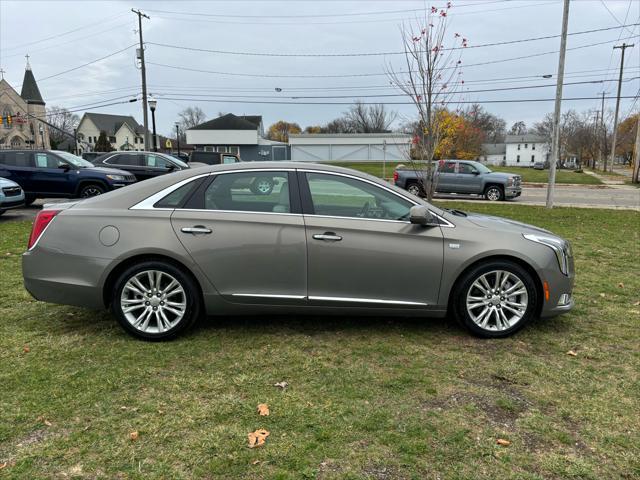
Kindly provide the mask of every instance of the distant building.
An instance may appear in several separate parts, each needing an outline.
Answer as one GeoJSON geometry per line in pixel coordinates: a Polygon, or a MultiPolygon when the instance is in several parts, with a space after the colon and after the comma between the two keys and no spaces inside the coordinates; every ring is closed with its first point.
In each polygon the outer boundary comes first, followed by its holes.
{"type": "Polygon", "coordinates": [[[132,116],[116,115],[86,112],[82,117],[77,127],[78,153],[93,151],[101,132],[104,131],[113,149],[121,151],[142,151],[146,150],[144,140],[144,127],[140,125],[132,116]]]}
{"type": "Polygon", "coordinates": [[[0,134],[0,148],[22,149],[27,148],[50,149],[49,128],[46,122],[46,105],[40,92],[29,63],[27,59],[20,96],[2,76],[0,80],[0,111],[1,115],[0,134]]]}
{"type": "Polygon", "coordinates": [[[392,133],[373,133],[369,134],[357,133],[355,134],[289,134],[289,142],[291,149],[291,160],[296,161],[320,162],[335,161],[353,162],[362,161],[408,161],[411,135],[392,133]]]}
{"type": "Polygon", "coordinates": [[[213,151],[238,154],[243,161],[257,161],[286,160],[290,159],[288,144],[267,139],[264,135],[262,116],[254,115],[245,115],[239,116],[229,113],[186,130],[186,137],[187,143],[193,146],[195,150],[213,151]]]}
{"type": "Polygon", "coordinates": [[[491,165],[532,167],[536,162],[546,162],[549,158],[549,146],[545,137],[533,134],[524,134],[522,135],[507,135],[504,143],[482,145],[482,153],[479,157],[479,160],[491,165]]]}

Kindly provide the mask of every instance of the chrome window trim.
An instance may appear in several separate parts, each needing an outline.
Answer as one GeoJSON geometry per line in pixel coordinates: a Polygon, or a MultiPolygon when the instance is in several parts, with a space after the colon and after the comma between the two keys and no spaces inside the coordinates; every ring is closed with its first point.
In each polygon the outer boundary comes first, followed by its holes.
{"type": "MultiPolygon", "coordinates": [[[[420,205],[414,201],[398,192],[376,182],[350,174],[346,174],[339,172],[334,172],[322,170],[308,169],[298,169],[299,172],[310,173],[318,173],[345,177],[365,182],[389,192],[411,203],[413,206],[420,205]]],[[[349,219],[365,220],[382,221],[400,223],[411,223],[410,221],[379,219],[362,218],[358,217],[334,216],[324,215],[308,214],[307,216],[322,217],[326,218],[349,219]]],[[[430,212],[444,224],[440,223],[439,226],[445,228],[455,228],[455,225],[433,211],[429,209],[430,212]]]]}
{"type": "Polygon", "coordinates": [[[262,298],[275,298],[286,299],[305,300],[307,297],[303,295],[295,295],[273,294],[249,293],[233,293],[232,296],[235,297],[239,297],[262,298]]]}
{"type": "MultiPolygon", "coordinates": [[[[178,208],[174,209],[168,209],[170,210],[174,210],[194,212],[209,212],[216,213],[249,214],[270,215],[293,216],[301,217],[303,215],[299,213],[275,212],[253,211],[227,210],[201,209],[193,209],[178,208]]],[[[156,208],[156,210],[160,210],[160,208],[156,208]]]]}
{"type": "Polygon", "coordinates": [[[130,207],[129,210],[176,210],[172,208],[156,208],[152,206],[166,196],[184,185],[201,178],[212,175],[212,173],[206,173],[191,177],[165,188],[130,207]]]}
{"type": "Polygon", "coordinates": [[[309,296],[308,300],[342,302],[365,303],[385,304],[394,305],[423,306],[428,306],[428,303],[407,301],[391,300],[373,299],[353,297],[340,297],[318,296],[309,296]]]}

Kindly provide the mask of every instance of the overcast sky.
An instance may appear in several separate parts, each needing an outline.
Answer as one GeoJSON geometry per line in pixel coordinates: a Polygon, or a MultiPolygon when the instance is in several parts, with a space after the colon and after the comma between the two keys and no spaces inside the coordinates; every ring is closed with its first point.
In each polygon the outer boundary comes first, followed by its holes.
{"type": "MultiPolygon", "coordinates": [[[[137,18],[130,10],[138,7],[151,17],[143,22],[144,41],[193,48],[255,53],[303,54],[401,52],[400,23],[413,20],[424,5],[442,7],[445,2],[363,0],[359,1],[134,1],[24,1],[0,0],[0,64],[8,81],[19,91],[27,54],[46,104],[106,113],[131,114],[142,124],[141,102],[98,108],[86,106],[123,101],[140,94],[140,72],[136,66],[135,47],[67,73],[59,74],[131,46],[137,42],[137,18]]],[[[306,105],[239,102],[350,102],[355,99],[371,102],[404,102],[406,97],[368,97],[374,95],[400,93],[393,89],[384,73],[385,62],[401,67],[402,56],[292,57],[235,55],[196,51],[146,44],[148,92],[158,97],[157,119],[158,133],[169,134],[180,110],[196,104],[212,119],[220,112],[263,115],[266,126],[280,119],[297,122],[302,126],[323,124],[341,114],[349,105],[306,105]],[[328,99],[290,99],[297,96],[341,96],[328,99]],[[186,69],[242,74],[253,76],[226,75],[192,71],[186,69]],[[345,75],[341,78],[318,78],[313,75],[345,75]],[[377,76],[351,76],[347,75],[381,74],[377,76]]],[[[558,0],[454,0],[449,15],[449,37],[458,32],[468,39],[469,46],[559,34],[561,30],[562,1],[558,0]]],[[[559,50],[559,38],[490,47],[468,48],[463,52],[463,76],[467,91],[555,83],[540,76],[557,72],[558,53],[479,66],[467,65],[559,50]]],[[[611,47],[624,41],[637,44],[627,51],[622,96],[636,96],[640,88],[640,25],[568,37],[568,49],[596,43],[608,43],[567,51],[565,83],[617,79],[621,51],[611,47]]],[[[571,0],[569,33],[638,23],[640,19],[640,0],[571,0]]],[[[530,126],[553,109],[553,102],[485,104],[486,109],[504,118],[509,125],[522,119],[530,126]]],[[[553,99],[555,87],[493,92],[465,92],[460,99],[478,102],[509,99],[553,99]]],[[[594,97],[604,90],[615,96],[616,83],[565,85],[564,97],[594,97]]],[[[585,110],[599,108],[598,100],[564,101],[563,109],[585,110]]],[[[389,105],[403,120],[413,117],[411,105],[389,105]]],[[[634,99],[622,99],[621,116],[630,111],[634,99]]],[[[616,101],[607,99],[607,107],[613,108],[616,101]]]]}

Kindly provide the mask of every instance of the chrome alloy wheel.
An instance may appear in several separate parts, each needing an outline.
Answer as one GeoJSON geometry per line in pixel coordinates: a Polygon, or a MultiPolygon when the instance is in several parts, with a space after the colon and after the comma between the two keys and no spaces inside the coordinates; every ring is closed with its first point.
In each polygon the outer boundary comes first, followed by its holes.
{"type": "Polygon", "coordinates": [[[82,198],[88,198],[102,194],[102,190],[96,187],[91,186],[82,190],[81,197],[82,198]]]}
{"type": "Polygon", "coordinates": [[[503,331],[512,327],[520,321],[526,312],[528,304],[528,293],[525,285],[518,276],[510,272],[502,270],[495,270],[480,275],[472,284],[467,293],[466,300],[467,311],[474,323],[483,329],[493,331],[503,331]]]}
{"type": "Polygon", "coordinates": [[[420,196],[421,192],[420,188],[416,183],[409,185],[407,189],[408,192],[416,196],[420,196]]]}
{"type": "Polygon", "coordinates": [[[135,329],[147,333],[162,333],[174,328],[182,319],[187,309],[187,298],[183,287],[173,276],[158,270],[146,270],[136,274],[129,279],[123,288],[120,299],[120,306],[126,319],[135,329]]]}
{"type": "Polygon", "coordinates": [[[496,201],[500,200],[501,196],[501,191],[496,187],[492,187],[487,190],[486,195],[487,199],[491,201],[496,201]]]}

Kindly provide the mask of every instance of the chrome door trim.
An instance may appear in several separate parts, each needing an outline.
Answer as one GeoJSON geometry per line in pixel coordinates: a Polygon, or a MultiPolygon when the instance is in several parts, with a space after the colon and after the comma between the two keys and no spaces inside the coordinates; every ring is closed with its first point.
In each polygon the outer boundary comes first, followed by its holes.
{"type": "MultiPolygon", "coordinates": [[[[350,178],[368,183],[372,185],[385,190],[409,202],[414,206],[419,204],[407,197],[396,191],[378,183],[355,175],[329,171],[312,169],[298,169],[299,172],[310,173],[317,173],[340,176],[350,178]]],[[[383,219],[378,219],[354,217],[336,216],[309,214],[304,215],[309,216],[328,218],[346,219],[367,220],[401,223],[405,223],[410,224],[410,221],[383,219]]],[[[445,224],[439,224],[440,227],[449,228],[455,228],[455,225],[431,210],[429,210],[432,214],[445,224]]]]}
{"type": "Polygon", "coordinates": [[[181,181],[163,189],[132,206],[128,209],[133,210],[175,210],[172,208],[154,208],[153,205],[166,196],[184,185],[201,178],[212,175],[214,173],[206,173],[197,175],[181,181]]]}
{"type": "MultiPolygon", "coordinates": [[[[302,216],[302,214],[296,213],[275,212],[253,211],[227,210],[203,209],[193,209],[180,208],[174,209],[179,211],[198,212],[213,212],[217,213],[248,214],[272,215],[291,216],[302,216]]],[[[162,210],[157,208],[154,210],[162,210]]],[[[173,209],[167,209],[170,210],[175,210],[173,209]]]]}
{"type": "Polygon", "coordinates": [[[249,293],[233,293],[232,296],[235,297],[239,297],[262,298],[273,298],[286,299],[305,300],[307,297],[303,295],[295,295],[273,294],[249,293]]]}
{"type": "Polygon", "coordinates": [[[404,301],[392,300],[372,299],[352,297],[337,297],[315,296],[309,296],[308,300],[342,302],[365,303],[385,304],[392,305],[422,306],[427,306],[427,303],[419,302],[404,301]]]}

